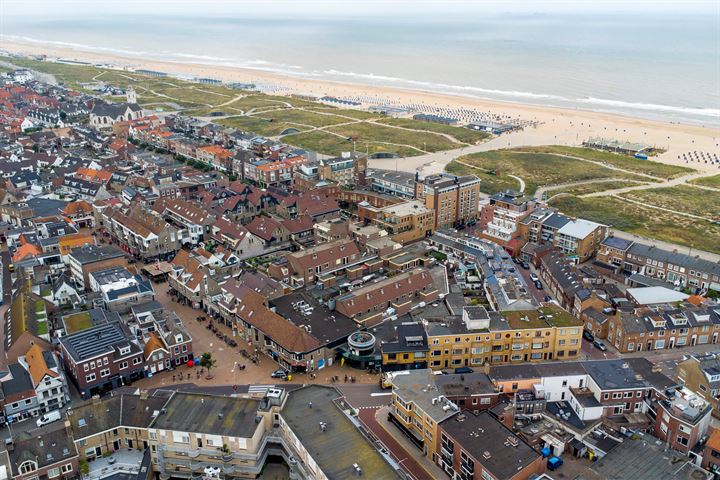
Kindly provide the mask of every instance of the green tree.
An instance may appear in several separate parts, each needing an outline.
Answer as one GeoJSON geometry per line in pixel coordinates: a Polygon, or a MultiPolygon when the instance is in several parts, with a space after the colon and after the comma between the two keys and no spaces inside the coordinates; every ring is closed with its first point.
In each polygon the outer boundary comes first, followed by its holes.
{"type": "Polygon", "coordinates": [[[202,367],[207,369],[207,378],[212,378],[210,374],[211,369],[216,365],[216,360],[213,359],[211,353],[207,352],[203,353],[200,359],[200,364],[202,367]]]}

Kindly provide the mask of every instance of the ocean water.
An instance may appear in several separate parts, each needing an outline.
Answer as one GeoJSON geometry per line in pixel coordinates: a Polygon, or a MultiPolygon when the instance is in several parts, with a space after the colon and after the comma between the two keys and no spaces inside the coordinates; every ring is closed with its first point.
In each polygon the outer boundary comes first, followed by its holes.
{"type": "Polygon", "coordinates": [[[512,102],[613,112],[665,121],[720,126],[720,17],[712,14],[676,13],[615,14],[611,13],[487,13],[473,9],[472,14],[368,16],[264,13],[245,14],[235,10],[225,15],[156,15],[81,13],[60,18],[45,18],[41,15],[7,15],[1,20],[0,35],[5,38],[69,46],[73,48],[147,58],[252,68],[301,77],[410,88],[512,102]]]}

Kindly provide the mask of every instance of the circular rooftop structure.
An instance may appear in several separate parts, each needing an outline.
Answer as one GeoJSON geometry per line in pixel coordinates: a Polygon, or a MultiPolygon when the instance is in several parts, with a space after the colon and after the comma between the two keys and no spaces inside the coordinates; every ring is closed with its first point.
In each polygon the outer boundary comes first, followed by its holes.
{"type": "Polygon", "coordinates": [[[363,331],[358,331],[351,334],[348,338],[348,346],[351,353],[358,356],[370,355],[374,353],[376,340],[374,335],[372,333],[363,331]]]}

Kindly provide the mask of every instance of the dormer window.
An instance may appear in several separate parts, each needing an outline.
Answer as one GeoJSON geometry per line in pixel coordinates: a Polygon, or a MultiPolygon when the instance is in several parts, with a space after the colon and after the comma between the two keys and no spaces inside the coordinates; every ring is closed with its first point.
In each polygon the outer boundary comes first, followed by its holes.
{"type": "Polygon", "coordinates": [[[119,350],[120,355],[125,355],[129,354],[131,349],[130,346],[123,346],[125,347],[121,347],[119,350]]]}

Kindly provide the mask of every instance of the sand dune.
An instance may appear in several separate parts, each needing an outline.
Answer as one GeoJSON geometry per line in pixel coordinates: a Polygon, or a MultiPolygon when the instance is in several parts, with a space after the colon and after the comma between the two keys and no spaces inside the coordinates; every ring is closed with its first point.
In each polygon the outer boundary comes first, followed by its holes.
{"type": "Polygon", "coordinates": [[[344,97],[371,95],[386,98],[405,103],[417,103],[454,108],[465,107],[478,109],[496,114],[540,122],[539,126],[493,140],[493,145],[499,148],[510,146],[551,144],[578,145],[589,137],[605,137],[620,140],[649,144],[668,150],[656,159],[662,162],[692,167],[704,171],[720,171],[720,166],[694,162],[687,163],[678,156],[691,151],[720,153],[720,129],[697,125],[666,123],[598,112],[533,106],[417,91],[376,86],[303,79],[280,75],[265,71],[188,63],[179,63],[131,58],[69,49],[4,41],[0,46],[10,52],[32,55],[43,54],[53,57],[100,63],[108,63],[129,68],[157,70],[170,73],[216,78],[224,81],[251,82],[275,85],[286,93],[301,93],[344,97]]]}

